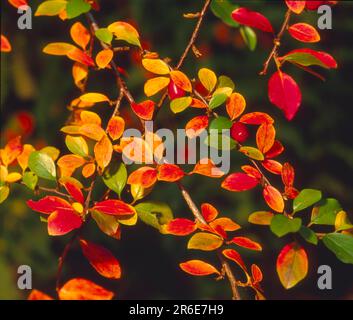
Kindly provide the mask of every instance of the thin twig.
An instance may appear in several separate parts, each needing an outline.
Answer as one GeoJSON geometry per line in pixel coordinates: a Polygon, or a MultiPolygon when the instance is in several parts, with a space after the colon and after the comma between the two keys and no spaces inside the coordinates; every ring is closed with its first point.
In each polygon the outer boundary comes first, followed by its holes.
{"type": "Polygon", "coordinates": [[[262,75],[266,75],[270,61],[273,59],[271,58],[277,58],[278,50],[278,49],[280,46],[281,42],[280,42],[283,35],[285,31],[288,26],[291,14],[291,11],[292,10],[288,9],[285,15],[285,18],[282,25],[281,29],[277,35],[274,40],[274,44],[273,48],[270,53],[264,64],[264,68],[263,69],[259,74],[262,75]]]}

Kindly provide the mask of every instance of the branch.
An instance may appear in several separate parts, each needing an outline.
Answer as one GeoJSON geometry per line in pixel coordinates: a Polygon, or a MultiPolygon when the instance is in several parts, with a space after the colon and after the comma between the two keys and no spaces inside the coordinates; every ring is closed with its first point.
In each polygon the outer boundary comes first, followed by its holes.
{"type": "Polygon", "coordinates": [[[266,75],[270,61],[273,59],[271,58],[277,58],[278,51],[278,47],[279,49],[281,43],[280,42],[285,30],[288,26],[291,14],[291,10],[289,9],[288,9],[285,15],[285,18],[283,23],[281,29],[277,35],[274,40],[274,44],[273,48],[264,64],[264,68],[263,69],[259,74],[262,75],[266,75]]]}
{"type": "MultiPolygon", "coordinates": [[[[235,300],[241,300],[237,285],[237,281],[228,263],[222,255],[221,251],[217,249],[217,253],[220,260],[223,268],[230,284],[232,292],[232,299],[235,300]]],[[[183,197],[189,208],[196,219],[203,224],[208,225],[201,213],[192,199],[190,195],[183,185],[179,182],[178,181],[178,186],[181,191],[183,197]]]]}

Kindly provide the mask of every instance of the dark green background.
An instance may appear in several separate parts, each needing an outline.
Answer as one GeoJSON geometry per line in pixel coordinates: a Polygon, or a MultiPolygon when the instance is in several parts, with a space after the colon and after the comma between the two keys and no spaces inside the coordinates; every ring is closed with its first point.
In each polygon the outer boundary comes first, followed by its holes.
{"type": "MultiPolygon", "coordinates": [[[[302,106],[294,120],[288,123],[280,111],[270,104],[267,97],[267,76],[261,77],[257,75],[271,48],[271,38],[258,32],[258,46],[255,52],[250,52],[244,45],[237,29],[223,28],[221,22],[209,10],[196,45],[204,55],[199,61],[190,53],[183,69],[192,78],[200,67],[209,67],[219,75],[226,74],[234,80],[237,91],[243,94],[247,101],[247,111],[266,111],[275,118],[278,137],[287,148],[280,161],[289,160],[296,167],[296,186],[321,189],[325,196],[337,198],[349,213],[353,209],[352,86],[353,58],[352,50],[353,4],[345,0],[333,8],[333,29],[320,32],[323,40],[318,44],[304,45],[284,35],[281,53],[304,46],[329,52],[337,59],[340,69],[321,72],[327,78],[324,82],[290,65],[286,65],[285,71],[292,75],[299,84],[303,94],[302,106]],[[218,35],[220,31],[225,36],[223,42],[218,35]]],[[[12,54],[1,54],[1,124],[3,132],[12,125],[11,120],[16,112],[23,110],[33,113],[36,124],[35,131],[27,140],[32,143],[43,141],[64,150],[63,136],[58,131],[70,114],[65,105],[80,94],[74,87],[71,75],[72,62],[65,58],[43,55],[40,51],[47,42],[70,41],[69,29],[73,21],[62,21],[55,17],[34,17],[32,30],[17,30],[17,11],[3,0],[1,14],[1,32],[8,36],[14,48],[12,54]]],[[[178,267],[179,262],[192,258],[204,258],[212,262],[212,254],[186,250],[187,238],[160,235],[156,230],[139,222],[136,227],[124,227],[121,242],[101,234],[93,222],[85,231],[86,238],[102,244],[111,249],[121,262],[123,270],[123,278],[116,282],[103,279],[90,267],[77,246],[70,253],[65,266],[64,279],[79,276],[86,277],[116,292],[118,299],[225,299],[231,297],[227,281],[214,282],[211,278],[196,278],[183,273],[178,267]]],[[[266,208],[259,189],[253,192],[231,193],[219,188],[220,181],[194,176],[184,180],[198,205],[206,201],[216,205],[224,215],[231,217],[244,227],[242,232],[261,242],[264,248],[262,253],[242,252],[247,263],[257,262],[263,269],[265,277],[263,285],[268,298],[285,299],[353,298],[353,267],[340,262],[321,243],[317,248],[305,245],[309,254],[309,273],[307,278],[294,289],[286,290],[282,288],[275,271],[275,261],[279,251],[291,238],[278,239],[266,228],[248,225],[247,216],[253,211],[266,208]],[[317,287],[317,267],[322,264],[331,265],[333,272],[333,291],[320,291],[317,287]]],[[[41,223],[37,214],[27,209],[24,200],[33,196],[21,188],[13,188],[9,200],[1,205],[0,222],[0,299],[24,299],[29,293],[16,289],[17,267],[22,264],[31,265],[33,272],[33,286],[54,296],[56,262],[69,237],[54,238],[47,235],[45,224],[41,223]]],[[[133,21],[138,27],[144,43],[148,43],[150,50],[159,52],[161,57],[169,57],[176,63],[190,37],[196,20],[183,18],[182,13],[199,11],[204,1],[135,0],[123,1],[102,1],[102,11],[94,14],[102,27],[118,20],[133,21]]],[[[149,198],[168,202],[177,217],[192,217],[174,184],[159,184],[149,198]]],[[[283,3],[264,1],[238,1],[238,3],[264,12],[278,31],[286,9],[283,3]]],[[[136,100],[143,99],[143,70],[130,62],[125,54],[116,61],[127,69],[129,74],[127,81],[136,100]]],[[[90,91],[102,91],[113,97],[117,95],[114,79],[104,72],[95,72],[89,82],[90,91]]],[[[158,126],[182,126],[198,111],[189,111],[173,118],[166,104],[159,116],[158,126]]],[[[307,12],[292,20],[316,23],[317,12],[307,12]]],[[[237,153],[232,160],[233,172],[246,160],[237,153]]],[[[34,1],[33,10],[40,1],[34,1]]],[[[269,76],[274,69],[271,63],[269,76]]],[[[108,116],[106,109],[102,112],[108,116]]]]}

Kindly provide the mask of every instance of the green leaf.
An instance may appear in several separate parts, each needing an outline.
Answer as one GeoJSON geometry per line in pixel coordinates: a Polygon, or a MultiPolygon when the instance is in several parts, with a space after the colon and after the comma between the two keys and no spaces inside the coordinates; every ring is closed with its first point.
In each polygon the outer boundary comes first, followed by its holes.
{"type": "Polygon", "coordinates": [[[101,41],[105,43],[110,45],[112,40],[113,40],[113,36],[112,32],[111,32],[106,28],[101,28],[95,31],[95,36],[101,41]]]}
{"type": "Polygon", "coordinates": [[[299,231],[300,235],[309,243],[316,245],[317,245],[318,241],[318,239],[315,233],[315,232],[308,228],[302,225],[299,231]]]}
{"type": "Polygon", "coordinates": [[[214,15],[221,19],[224,23],[232,27],[238,27],[239,25],[237,22],[232,19],[231,14],[238,6],[231,3],[227,0],[212,0],[211,5],[211,11],[212,11],[214,15]]]}
{"type": "Polygon", "coordinates": [[[270,212],[262,211],[258,211],[249,215],[248,220],[250,223],[258,225],[270,225],[272,220],[274,216],[274,214],[270,212]]]}
{"type": "Polygon", "coordinates": [[[29,158],[28,165],[31,171],[35,173],[38,177],[49,180],[55,180],[56,178],[56,169],[55,164],[51,157],[47,154],[39,151],[35,151],[30,154],[29,158]]]}
{"type": "Polygon", "coordinates": [[[224,93],[214,93],[209,103],[209,108],[212,109],[219,107],[221,105],[227,100],[228,96],[224,93]]]}
{"type": "Polygon", "coordinates": [[[86,13],[90,11],[91,7],[88,3],[83,0],[69,0],[67,4],[66,10],[67,12],[67,18],[70,19],[74,18],[84,13],[86,13]]]}
{"type": "Polygon", "coordinates": [[[190,97],[181,97],[179,98],[173,99],[170,104],[170,109],[171,109],[173,113],[179,113],[183,111],[188,107],[189,107],[192,102],[192,98],[190,97]]]}
{"type": "Polygon", "coordinates": [[[256,49],[257,42],[257,38],[256,34],[252,28],[251,27],[243,26],[240,29],[240,33],[245,43],[250,50],[253,51],[256,49]]]}
{"type": "Polygon", "coordinates": [[[327,198],[329,199],[325,199],[318,204],[313,212],[312,211],[311,222],[313,224],[330,225],[334,225],[337,213],[342,210],[342,208],[340,204],[337,200],[332,198],[327,198]]]}
{"type": "Polygon", "coordinates": [[[187,247],[189,249],[196,249],[206,251],[210,251],[214,250],[218,248],[223,244],[223,240],[218,236],[210,233],[204,232],[200,232],[193,235],[188,242],[187,247]]]}
{"type": "Polygon", "coordinates": [[[237,145],[237,143],[228,135],[222,134],[218,134],[216,137],[213,133],[213,135],[207,136],[204,141],[204,143],[212,148],[220,150],[225,150],[225,151],[234,149],[237,145]]]}
{"type": "Polygon", "coordinates": [[[25,172],[23,175],[22,180],[23,182],[29,189],[34,190],[37,184],[38,180],[38,176],[33,172],[25,172]]]}
{"type": "Polygon", "coordinates": [[[353,264],[353,237],[350,235],[338,233],[330,233],[326,235],[325,235],[322,240],[326,247],[334,253],[338,259],[345,263],[353,264]]]}
{"type": "Polygon", "coordinates": [[[115,162],[110,165],[104,172],[102,177],[104,182],[107,187],[117,193],[120,198],[121,194],[121,193],[124,188],[126,184],[127,178],[127,172],[126,167],[123,163],[119,163],[119,164],[115,162]]]}
{"type": "Polygon", "coordinates": [[[67,2],[68,1],[60,0],[53,0],[49,1],[45,1],[40,4],[37,9],[35,13],[35,16],[53,16],[57,15],[66,8],[67,2]]]}
{"type": "Polygon", "coordinates": [[[150,202],[143,202],[136,205],[135,208],[137,212],[140,219],[145,223],[157,229],[162,233],[165,233],[163,226],[169,223],[173,218],[173,214],[171,208],[167,204],[160,202],[148,201],[150,202]]]}
{"type": "Polygon", "coordinates": [[[248,157],[252,159],[260,161],[264,160],[264,156],[261,152],[261,151],[256,148],[247,146],[243,146],[238,150],[248,157]]]}
{"type": "Polygon", "coordinates": [[[228,120],[230,119],[222,116],[220,116],[211,121],[209,128],[210,129],[219,130],[220,132],[219,131],[220,134],[223,129],[230,129],[232,126],[232,121],[228,120]]]}
{"type": "Polygon", "coordinates": [[[9,196],[10,190],[8,186],[6,185],[0,187],[0,204],[4,202],[7,198],[9,196]]]}
{"type": "Polygon", "coordinates": [[[287,61],[298,64],[304,66],[310,66],[315,65],[320,66],[324,68],[328,67],[319,59],[311,54],[303,52],[296,52],[291,54],[290,54],[283,57],[282,61],[287,61]]]}
{"type": "Polygon", "coordinates": [[[87,157],[88,155],[88,146],[86,141],[83,137],[79,136],[76,137],[74,136],[67,135],[65,141],[67,147],[72,153],[83,157],[87,157]]]}
{"type": "Polygon", "coordinates": [[[293,203],[293,212],[297,212],[307,208],[321,200],[322,195],[321,191],[313,189],[303,189],[294,200],[293,203]]]}
{"type": "Polygon", "coordinates": [[[218,83],[217,88],[225,88],[223,87],[231,88],[233,90],[235,89],[235,85],[231,78],[230,78],[227,76],[221,75],[218,79],[218,83]]]}
{"type": "Polygon", "coordinates": [[[298,232],[302,224],[302,220],[299,218],[291,219],[283,215],[276,215],[272,218],[270,228],[273,233],[279,237],[281,237],[289,233],[293,233],[298,232]]]}

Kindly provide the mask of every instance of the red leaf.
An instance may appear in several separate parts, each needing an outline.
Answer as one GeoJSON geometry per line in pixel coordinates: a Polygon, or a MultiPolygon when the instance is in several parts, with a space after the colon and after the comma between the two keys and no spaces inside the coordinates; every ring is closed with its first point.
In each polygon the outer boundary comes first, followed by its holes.
{"type": "Polygon", "coordinates": [[[132,215],[136,213],[135,209],[131,206],[120,200],[106,200],[104,201],[98,202],[93,208],[93,209],[109,215],[120,216],[132,215]]]}
{"type": "Polygon", "coordinates": [[[93,59],[81,50],[77,48],[67,53],[67,56],[72,60],[83,64],[89,66],[95,66],[93,59]]]}
{"type": "Polygon", "coordinates": [[[245,264],[239,253],[237,251],[233,249],[226,249],[222,251],[222,253],[224,256],[238,264],[246,273],[247,269],[245,264]]]}
{"type": "Polygon", "coordinates": [[[258,171],[259,170],[249,165],[245,165],[241,167],[242,170],[249,175],[252,176],[257,179],[261,179],[262,178],[262,174],[258,171]]]}
{"type": "Polygon", "coordinates": [[[82,226],[82,221],[81,217],[77,215],[74,211],[70,212],[71,211],[54,211],[48,218],[48,234],[54,236],[60,236],[66,234],[71,231],[78,228],[82,226]]]}
{"type": "Polygon", "coordinates": [[[65,200],[55,196],[47,196],[37,201],[29,200],[27,201],[27,205],[33,210],[41,213],[50,214],[54,212],[55,211],[62,211],[73,212],[74,210],[70,204],[65,200]]]}
{"type": "Polygon", "coordinates": [[[252,275],[253,283],[254,284],[261,282],[263,278],[263,275],[261,270],[256,264],[252,264],[251,267],[251,271],[252,275]]]}
{"type": "Polygon", "coordinates": [[[34,289],[33,289],[29,295],[27,299],[28,300],[53,300],[53,298],[46,294],[38,290],[34,289]]]}
{"type": "Polygon", "coordinates": [[[195,222],[188,219],[181,218],[177,218],[173,220],[172,220],[168,223],[166,227],[166,231],[167,233],[179,236],[184,236],[189,234],[195,231],[196,229],[196,224],[195,222]]]}
{"type": "Polygon", "coordinates": [[[278,58],[282,61],[285,57],[298,53],[305,53],[310,55],[316,58],[327,68],[337,68],[337,63],[335,59],[329,54],[325,52],[321,51],[317,51],[309,48],[303,48],[299,49],[296,49],[289,52],[285,55],[283,57],[278,58]]]}
{"type": "Polygon", "coordinates": [[[109,291],[98,285],[86,279],[78,278],[74,278],[65,283],[59,290],[58,295],[61,300],[111,300],[115,294],[113,292],[109,291]]]}
{"type": "Polygon", "coordinates": [[[241,173],[234,173],[226,177],[226,178],[222,183],[221,187],[230,191],[234,191],[237,192],[249,190],[255,187],[256,187],[259,182],[258,179],[255,178],[247,174],[241,173]]]}
{"type": "Polygon", "coordinates": [[[269,81],[268,91],[269,99],[271,102],[284,112],[285,116],[288,120],[292,120],[297,112],[301,103],[302,97],[300,89],[297,84],[292,77],[287,74],[280,71],[273,74],[269,81]]]}
{"type": "Polygon", "coordinates": [[[283,198],[281,194],[277,189],[269,185],[265,187],[263,191],[263,196],[266,202],[270,208],[277,212],[283,212],[284,208],[284,202],[283,198]]]}
{"type": "Polygon", "coordinates": [[[288,187],[292,187],[294,183],[294,179],[295,175],[294,169],[289,163],[285,163],[283,166],[281,174],[282,180],[285,186],[288,187]]]}
{"type": "Polygon", "coordinates": [[[312,43],[320,41],[320,36],[316,29],[312,26],[306,23],[297,23],[295,24],[290,26],[288,30],[291,36],[297,40],[304,42],[312,43]]]}
{"type": "Polygon", "coordinates": [[[138,169],[131,173],[128,178],[127,183],[131,185],[140,185],[144,188],[148,188],[155,184],[157,180],[157,171],[156,169],[151,167],[146,166],[138,169]]]}
{"type": "Polygon", "coordinates": [[[268,115],[268,114],[260,112],[251,112],[253,113],[249,113],[242,116],[239,121],[246,124],[259,125],[266,123],[266,124],[270,124],[274,123],[274,122],[273,118],[268,115]]]}
{"type": "Polygon", "coordinates": [[[215,219],[218,215],[218,211],[215,207],[208,203],[203,203],[201,206],[201,211],[204,218],[206,222],[209,222],[215,219]]]}
{"type": "Polygon", "coordinates": [[[184,173],[182,169],[178,166],[174,164],[163,164],[158,167],[158,180],[164,181],[173,182],[180,180],[184,175],[184,173]]]}
{"type": "Polygon", "coordinates": [[[246,237],[235,237],[230,241],[233,243],[234,243],[239,246],[252,250],[258,251],[262,251],[262,246],[258,243],[246,237]]]}
{"type": "Polygon", "coordinates": [[[111,252],[105,248],[95,244],[87,241],[83,239],[80,239],[80,243],[83,253],[88,260],[92,266],[98,273],[107,278],[119,279],[121,276],[121,270],[120,265],[117,259],[113,256],[111,252]]]}
{"type": "Polygon", "coordinates": [[[267,159],[274,158],[279,155],[284,151],[284,148],[282,144],[277,140],[276,139],[272,147],[265,155],[265,156],[267,159]]]}
{"type": "Polygon", "coordinates": [[[297,1],[285,0],[286,4],[291,11],[297,14],[299,14],[304,10],[305,6],[305,1],[301,0],[302,1],[297,1]]]}
{"type": "Polygon", "coordinates": [[[77,184],[76,184],[72,182],[68,181],[64,183],[64,186],[67,191],[74,199],[82,204],[84,203],[84,197],[82,191],[77,184]]]}
{"type": "Polygon", "coordinates": [[[259,29],[265,32],[269,32],[272,33],[273,29],[271,24],[267,18],[263,15],[257,12],[249,10],[249,9],[243,7],[239,8],[238,8],[232,12],[232,18],[237,22],[241,24],[259,29]]]}
{"type": "Polygon", "coordinates": [[[186,262],[178,264],[183,271],[192,275],[199,276],[204,276],[209,275],[214,273],[219,274],[219,271],[213,266],[203,261],[199,260],[191,260],[186,262]]]}
{"type": "Polygon", "coordinates": [[[186,125],[185,129],[187,137],[191,139],[195,137],[196,137],[202,133],[202,131],[206,129],[208,125],[209,121],[208,116],[197,116],[190,120],[186,125]]]}
{"type": "Polygon", "coordinates": [[[154,102],[150,100],[147,100],[140,103],[132,103],[131,105],[132,109],[136,115],[140,118],[144,120],[151,120],[153,116],[154,108],[155,104],[154,102]]]}
{"type": "Polygon", "coordinates": [[[269,159],[265,159],[262,163],[263,167],[270,172],[277,175],[280,175],[282,171],[282,164],[277,161],[269,159]]]}
{"type": "Polygon", "coordinates": [[[10,52],[12,49],[11,45],[9,41],[5,36],[1,34],[0,51],[3,52],[10,52]]]}

